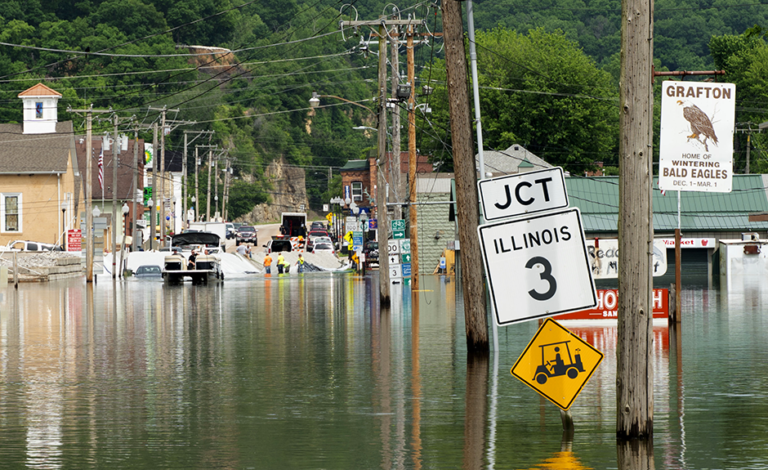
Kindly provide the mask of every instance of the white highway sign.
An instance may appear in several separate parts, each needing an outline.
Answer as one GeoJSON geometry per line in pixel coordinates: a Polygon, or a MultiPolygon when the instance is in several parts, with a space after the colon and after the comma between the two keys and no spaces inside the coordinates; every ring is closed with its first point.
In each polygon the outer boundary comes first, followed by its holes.
{"type": "Polygon", "coordinates": [[[591,308],[597,305],[597,301],[579,211],[575,208],[546,214],[478,226],[480,242],[498,325],[504,325],[567,312],[591,308]]]}
{"type": "Polygon", "coordinates": [[[663,190],[730,192],[732,187],[733,147],[736,90],[734,84],[709,82],[665,81],[662,85],[659,178],[659,188],[663,190]]]}
{"type": "Polygon", "coordinates": [[[565,208],[569,206],[562,167],[548,169],[489,179],[485,179],[477,182],[483,210],[486,220],[494,220],[550,210],[565,208]]]}

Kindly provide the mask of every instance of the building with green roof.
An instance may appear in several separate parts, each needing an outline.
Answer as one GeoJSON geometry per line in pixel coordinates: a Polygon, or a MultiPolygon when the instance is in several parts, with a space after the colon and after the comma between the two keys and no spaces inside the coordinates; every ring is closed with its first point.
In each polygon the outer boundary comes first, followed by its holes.
{"type": "MultiPolygon", "coordinates": [[[[761,232],[761,238],[766,238],[768,222],[750,222],[749,215],[768,212],[768,175],[733,175],[733,189],[731,193],[702,192],[680,192],[680,227],[685,236],[724,239],[740,239],[743,232],[761,232]]],[[[566,177],[566,185],[571,207],[580,207],[586,236],[617,236],[619,204],[619,178],[615,176],[598,177],[566,177]]],[[[678,201],[677,192],[661,193],[654,177],[653,204],[653,223],[656,234],[668,235],[678,228],[678,201]]]]}
{"type": "MultiPolygon", "coordinates": [[[[701,240],[697,243],[684,244],[681,263],[683,279],[687,284],[711,287],[719,263],[713,263],[713,256],[720,240],[741,240],[744,233],[757,233],[758,238],[767,238],[768,221],[750,221],[750,215],[768,213],[768,175],[734,175],[731,193],[699,192],[680,192],[680,228],[684,240],[701,240]]],[[[587,238],[614,238],[618,237],[619,197],[619,178],[614,176],[598,177],[565,177],[570,206],[581,209],[583,226],[587,238]]],[[[668,247],[667,257],[668,261],[667,274],[653,280],[656,287],[665,287],[674,281],[674,250],[670,248],[669,242],[678,226],[678,192],[672,191],[662,194],[654,177],[653,188],[653,221],[655,238],[664,239],[668,247]]]]}

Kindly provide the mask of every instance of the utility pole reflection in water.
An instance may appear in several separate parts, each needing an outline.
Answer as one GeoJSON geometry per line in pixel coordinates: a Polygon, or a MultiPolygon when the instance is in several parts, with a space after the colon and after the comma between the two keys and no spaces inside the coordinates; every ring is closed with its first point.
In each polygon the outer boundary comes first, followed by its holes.
{"type": "Polygon", "coordinates": [[[464,435],[464,456],[463,469],[483,469],[483,455],[485,448],[484,436],[485,432],[489,356],[487,351],[474,352],[470,350],[467,354],[464,435]]]}
{"type": "Polygon", "coordinates": [[[617,443],[617,458],[619,470],[655,470],[652,440],[636,440],[625,441],[617,443]]]}
{"type": "Polygon", "coordinates": [[[412,417],[412,440],[411,444],[412,450],[413,468],[417,470],[421,469],[421,449],[420,426],[421,410],[420,406],[421,394],[419,335],[420,320],[419,315],[419,303],[420,297],[418,292],[414,292],[412,296],[411,327],[411,345],[412,349],[411,356],[411,371],[412,417]]]}

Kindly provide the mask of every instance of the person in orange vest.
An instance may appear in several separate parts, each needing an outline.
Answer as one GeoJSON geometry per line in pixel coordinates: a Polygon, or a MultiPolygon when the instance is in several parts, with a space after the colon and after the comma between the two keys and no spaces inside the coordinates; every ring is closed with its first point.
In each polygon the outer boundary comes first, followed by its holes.
{"type": "Polygon", "coordinates": [[[267,253],[263,261],[263,265],[265,269],[265,274],[269,274],[271,273],[271,269],[272,259],[269,253],[267,253]]]}

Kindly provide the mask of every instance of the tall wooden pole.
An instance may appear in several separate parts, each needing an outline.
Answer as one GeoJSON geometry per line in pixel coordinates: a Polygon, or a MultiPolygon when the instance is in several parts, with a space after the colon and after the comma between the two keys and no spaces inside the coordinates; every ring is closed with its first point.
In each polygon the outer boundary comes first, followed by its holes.
{"type": "Polygon", "coordinates": [[[445,0],[442,4],[446,61],[447,83],[451,121],[451,135],[456,185],[457,213],[461,219],[459,226],[461,272],[467,342],[468,350],[489,351],[486,313],[485,286],[483,281],[479,239],[477,235],[477,228],[479,217],[479,206],[470,119],[470,110],[467,83],[467,70],[460,2],[445,0]]]}
{"type": "Polygon", "coordinates": [[[184,132],[184,145],[183,149],[182,170],[182,230],[187,229],[187,192],[188,194],[187,186],[188,182],[187,173],[187,146],[188,148],[187,132],[184,132]]]}
{"type": "Polygon", "coordinates": [[[199,222],[200,216],[199,218],[201,202],[199,194],[199,172],[200,162],[199,158],[198,145],[195,148],[195,200],[194,207],[195,215],[194,220],[199,222]]]}
{"type": "Polygon", "coordinates": [[[159,202],[160,206],[160,225],[161,229],[159,245],[161,247],[165,247],[165,242],[167,230],[166,227],[165,204],[165,150],[166,116],[166,111],[164,107],[161,113],[160,160],[160,198],[159,202]]]}
{"type": "Polygon", "coordinates": [[[386,145],[387,129],[386,106],[387,97],[386,88],[387,55],[386,40],[386,30],[384,25],[379,25],[379,63],[378,76],[379,98],[378,139],[378,163],[375,167],[377,186],[376,194],[377,206],[377,218],[378,224],[377,233],[380,250],[379,262],[380,294],[380,305],[385,306],[390,305],[390,283],[388,258],[385,249],[387,245],[389,224],[388,219],[385,188],[386,182],[379,165],[386,163],[386,145]]]}
{"type": "Polygon", "coordinates": [[[133,182],[132,189],[133,187],[132,204],[132,223],[131,221],[132,250],[137,251],[136,223],[137,215],[136,201],[137,197],[138,171],[138,149],[139,145],[138,132],[138,123],[134,132],[135,139],[133,161],[133,182]]]}
{"type": "Polygon", "coordinates": [[[209,149],[208,166],[207,194],[206,211],[206,222],[210,222],[210,211],[211,189],[211,183],[212,161],[212,150],[209,149]]]}
{"type": "Polygon", "coordinates": [[[652,192],[652,175],[653,73],[652,68],[653,0],[625,0],[622,4],[622,18],[620,100],[621,106],[620,135],[619,222],[619,247],[622,257],[619,269],[617,372],[617,438],[622,440],[635,439],[652,439],[653,430],[652,298],[652,268],[653,236],[651,196],[652,192]]]}
{"type": "MultiPolygon", "coordinates": [[[[395,106],[392,112],[392,148],[391,153],[392,159],[388,163],[390,171],[390,185],[397,203],[402,202],[401,179],[400,161],[401,137],[400,127],[401,123],[400,110],[399,106],[395,106]]],[[[391,41],[392,55],[390,60],[392,72],[391,75],[391,91],[393,98],[396,94],[400,79],[399,62],[399,28],[396,26],[393,30],[391,41]]],[[[398,204],[394,208],[394,219],[402,219],[402,206],[398,204]]]]}
{"type": "Polygon", "coordinates": [[[154,248],[156,233],[156,206],[158,203],[157,181],[158,163],[157,157],[158,141],[158,133],[157,122],[153,122],[153,154],[152,158],[153,162],[152,187],[152,203],[150,209],[150,235],[151,233],[150,242],[150,251],[154,248]]]}
{"type": "Polygon", "coordinates": [[[114,120],[112,163],[113,170],[111,190],[112,192],[112,234],[111,238],[112,262],[112,278],[116,280],[119,276],[117,274],[117,235],[116,233],[118,225],[117,197],[118,185],[117,173],[118,163],[118,152],[120,151],[118,143],[118,130],[119,118],[115,113],[114,120]]]}
{"type": "MultiPolygon", "coordinates": [[[[94,233],[92,207],[92,114],[90,108],[86,112],[86,178],[85,176],[86,201],[86,282],[93,282],[94,242],[94,233]]],[[[17,271],[14,266],[14,273],[17,271]]]]}
{"type": "Polygon", "coordinates": [[[411,290],[419,290],[419,266],[418,243],[417,208],[417,187],[416,183],[417,165],[416,140],[415,113],[415,86],[414,45],[413,38],[414,30],[413,26],[408,26],[407,33],[407,72],[408,80],[411,86],[411,93],[408,103],[408,121],[409,181],[409,207],[411,251],[411,262],[412,266],[411,275],[411,290]]]}

